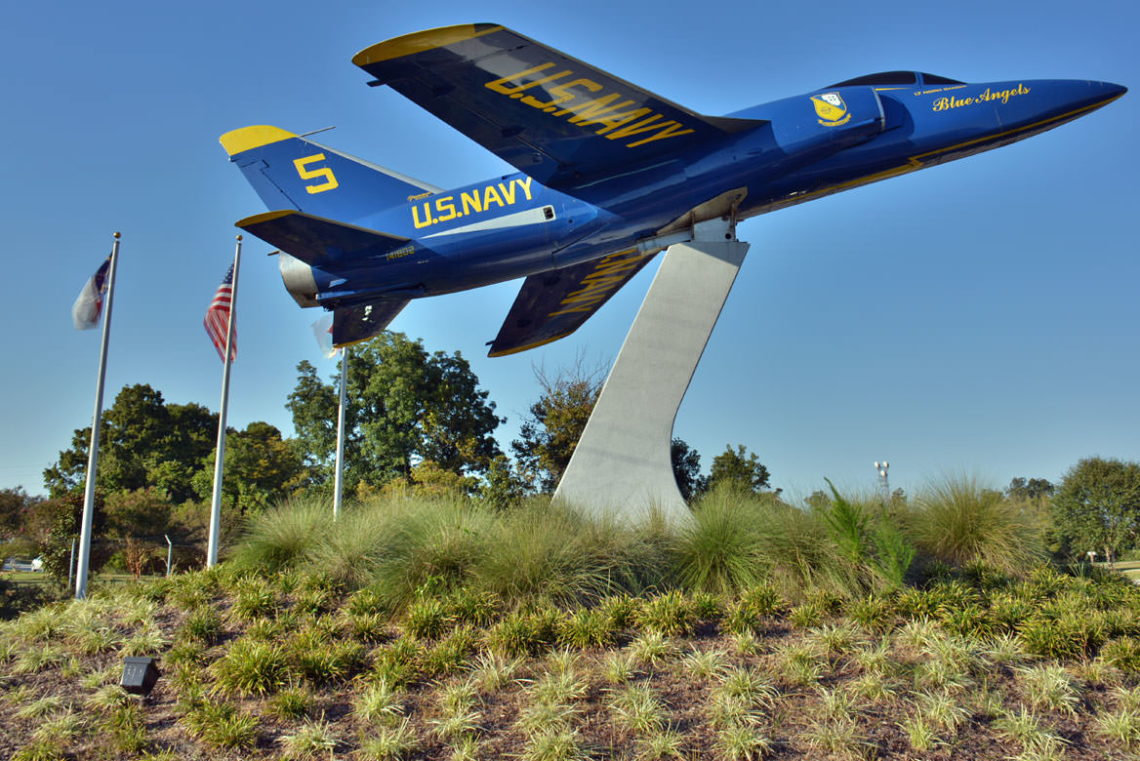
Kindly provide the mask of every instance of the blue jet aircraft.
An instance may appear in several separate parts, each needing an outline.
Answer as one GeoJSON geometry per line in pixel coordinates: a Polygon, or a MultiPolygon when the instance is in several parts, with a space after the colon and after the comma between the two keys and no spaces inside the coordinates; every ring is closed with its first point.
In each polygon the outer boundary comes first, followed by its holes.
{"type": "Polygon", "coordinates": [[[373,77],[370,86],[387,85],[510,163],[518,172],[453,189],[442,189],[342,153],[274,126],[251,126],[222,135],[221,144],[271,211],[244,219],[236,225],[279,249],[284,285],[302,307],[322,306],[334,312],[333,337],[336,346],[365,340],[379,333],[411,299],[460,291],[522,277],[527,278],[490,349],[491,357],[517,352],[560,339],[577,329],[661,250],[692,238],[694,224],[719,217],[736,221],[1006,145],[1081,117],[1125,94],[1126,87],[1084,80],[1013,80],[972,84],[926,73],[903,71],[874,74],[721,116],[702,115],[497,24],[475,24],[427,30],[381,42],[358,53],[352,61],[373,77]]]}

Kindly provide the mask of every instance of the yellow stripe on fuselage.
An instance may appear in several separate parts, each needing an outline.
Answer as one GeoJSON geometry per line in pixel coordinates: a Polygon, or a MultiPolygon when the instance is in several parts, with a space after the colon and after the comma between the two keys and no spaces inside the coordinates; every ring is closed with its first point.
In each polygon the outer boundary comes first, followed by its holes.
{"type": "Polygon", "coordinates": [[[277,127],[268,125],[253,125],[231,131],[220,136],[219,141],[230,157],[242,152],[284,140],[297,137],[297,135],[277,127]]]}
{"type": "Polygon", "coordinates": [[[360,66],[399,58],[437,48],[443,47],[494,32],[502,29],[502,25],[486,24],[468,24],[436,28],[397,37],[373,45],[357,53],[352,60],[355,65],[360,66]]]}

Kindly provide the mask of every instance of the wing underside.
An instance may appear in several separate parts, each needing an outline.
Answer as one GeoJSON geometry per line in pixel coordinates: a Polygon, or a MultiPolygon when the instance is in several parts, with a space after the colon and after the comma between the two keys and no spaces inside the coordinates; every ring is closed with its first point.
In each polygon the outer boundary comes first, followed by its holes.
{"type": "Polygon", "coordinates": [[[546,186],[564,190],[598,177],[643,166],[700,146],[704,143],[766,122],[704,116],[504,27],[491,24],[476,24],[428,30],[382,42],[358,53],[352,61],[376,78],[374,84],[388,85],[546,186]]]}
{"type": "Polygon", "coordinates": [[[526,279],[497,336],[491,343],[489,356],[494,357],[516,353],[563,338],[577,329],[645,266],[655,253],[644,254],[635,249],[631,249],[579,264],[531,276],[526,279]]]}

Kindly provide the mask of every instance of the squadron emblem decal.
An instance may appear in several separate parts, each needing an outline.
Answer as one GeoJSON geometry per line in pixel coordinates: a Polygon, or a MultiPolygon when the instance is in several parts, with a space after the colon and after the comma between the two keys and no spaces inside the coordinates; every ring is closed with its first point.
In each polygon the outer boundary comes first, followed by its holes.
{"type": "Polygon", "coordinates": [[[838,92],[831,92],[811,97],[816,113],[820,117],[818,121],[821,125],[831,127],[845,125],[852,116],[848,112],[846,103],[838,92]]]}

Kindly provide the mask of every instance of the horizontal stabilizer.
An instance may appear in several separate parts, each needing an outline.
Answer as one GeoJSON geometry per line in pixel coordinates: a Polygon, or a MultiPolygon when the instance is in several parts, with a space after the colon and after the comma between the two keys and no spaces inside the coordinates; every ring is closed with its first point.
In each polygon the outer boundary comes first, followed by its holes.
{"type": "Polygon", "coordinates": [[[412,245],[408,238],[354,226],[293,210],[279,210],[252,216],[239,221],[235,225],[258,237],[282,251],[313,266],[324,266],[345,258],[362,261],[368,258],[384,257],[400,247],[412,245]]]}
{"type": "Polygon", "coordinates": [[[335,308],[332,331],[333,345],[339,347],[369,340],[383,331],[398,314],[408,302],[407,298],[377,301],[366,304],[335,308]]]}
{"type": "Polygon", "coordinates": [[[489,356],[494,357],[516,353],[560,339],[575,331],[623,286],[639,272],[656,253],[644,254],[634,248],[586,262],[531,276],[526,279],[497,336],[491,343],[489,356]]]}

